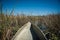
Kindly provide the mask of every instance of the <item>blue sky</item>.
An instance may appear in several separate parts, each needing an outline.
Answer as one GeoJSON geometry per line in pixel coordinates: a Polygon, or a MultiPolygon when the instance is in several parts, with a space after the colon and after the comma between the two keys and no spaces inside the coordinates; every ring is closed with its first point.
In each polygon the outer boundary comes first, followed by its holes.
{"type": "Polygon", "coordinates": [[[14,12],[15,16],[17,13],[21,14],[22,12],[27,15],[32,15],[30,14],[35,15],[45,15],[55,13],[55,14],[59,12],[60,12],[60,0],[2,0],[4,13],[5,12],[7,8],[9,12],[14,8],[14,12]]]}

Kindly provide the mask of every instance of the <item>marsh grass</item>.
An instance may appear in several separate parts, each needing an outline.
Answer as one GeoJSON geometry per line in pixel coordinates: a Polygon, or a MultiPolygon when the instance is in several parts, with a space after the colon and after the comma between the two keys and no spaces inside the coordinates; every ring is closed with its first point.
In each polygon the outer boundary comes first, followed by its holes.
{"type": "MultiPolygon", "coordinates": [[[[19,16],[17,15],[16,17],[15,15],[9,15],[7,14],[5,15],[5,14],[0,14],[0,40],[11,40],[12,37],[13,37],[14,34],[15,34],[17,31],[23,24],[27,23],[29,21],[29,19],[31,19],[30,21],[34,22],[35,23],[36,21],[38,21],[38,24],[37,25],[40,26],[40,24],[44,24],[47,27],[49,32],[51,32],[53,34],[56,35],[56,39],[53,40],[58,40],[60,36],[59,35],[60,35],[60,15],[57,14],[57,15],[47,15],[47,16],[26,16],[25,15],[23,16],[23,15],[19,15],[19,16]],[[27,17],[29,17],[27,18],[27,17]],[[28,19],[28,18],[30,18],[28,19]],[[10,32],[9,32],[10,31],[10,32]],[[7,36],[8,35],[8,36],[7,36]],[[58,39],[57,38],[58,38],[58,39]]],[[[55,38],[55,36],[53,36],[55,38]]]]}

